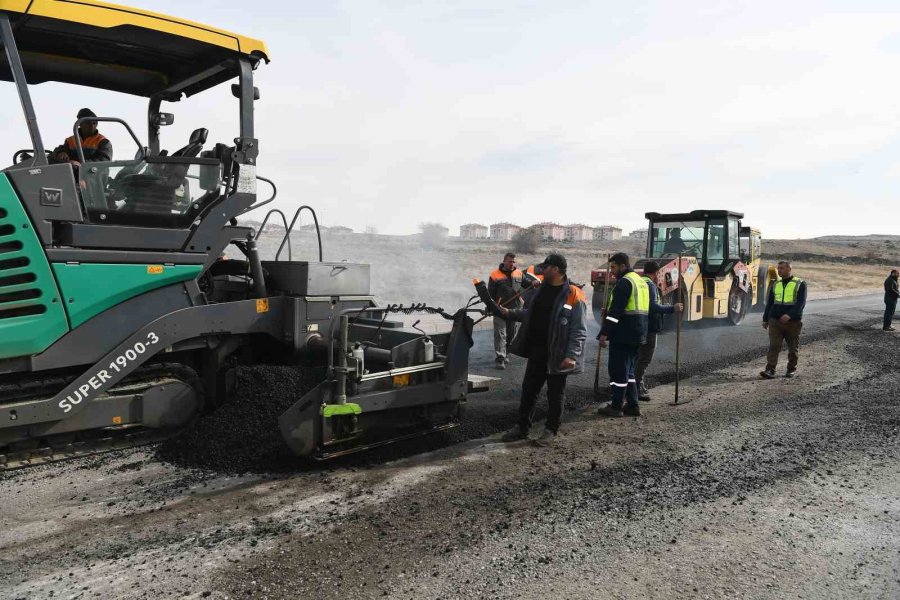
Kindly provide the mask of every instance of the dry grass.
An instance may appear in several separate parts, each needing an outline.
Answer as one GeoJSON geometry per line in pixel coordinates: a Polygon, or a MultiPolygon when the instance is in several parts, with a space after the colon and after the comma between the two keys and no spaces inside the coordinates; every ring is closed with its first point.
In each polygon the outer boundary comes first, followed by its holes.
{"type": "Polygon", "coordinates": [[[771,257],[789,255],[806,254],[824,257],[854,257],[864,259],[876,259],[900,262],[900,244],[894,240],[883,240],[860,238],[849,238],[844,241],[820,240],[763,240],[764,254],[771,257]]]}
{"type": "Polygon", "coordinates": [[[806,281],[809,289],[813,291],[826,291],[856,289],[880,288],[890,269],[880,265],[850,265],[838,263],[818,262],[814,263],[794,262],[792,265],[794,274],[806,281]]]}

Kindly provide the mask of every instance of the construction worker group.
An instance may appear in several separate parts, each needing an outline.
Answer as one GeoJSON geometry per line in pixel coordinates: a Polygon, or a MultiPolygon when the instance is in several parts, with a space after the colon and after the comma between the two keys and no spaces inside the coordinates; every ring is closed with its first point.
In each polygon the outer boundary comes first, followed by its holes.
{"type": "MultiPolygon", "coordinates": [[[[510,353],[527,359],[522,385],[518,423],[501,437],[506,442],[528,439],[534,419],[538,394],[547,385],[548,413],[543,432],[531,441],[540,446],[551,444],[559,433],[564,407],[567,376],[584,371],[587,334],[587,308],[584,292],[567,275],[568,265],[565,257],[557,253],[549,254],[544,261],[523,271],[517,268],[515,254],[507,253],[498,267],[490,276],[488,288],[494,307],[494,351],[497,369],[507,369],[510,353]]],[[[653,358],[665,314],[682,314],[683,303],[661,304],[656,279],[660,266],[654,261],[644,262],[642,275],[635,272],[628,254],[616,253],[609,258],[609,274],[615,278],[615,285],[607,294],[598,341],[601,348],[606,348],[611,401],[596,412],[604,418],[640,417],[639,401],[650,401],[650,395],[643,378],[653,358]]],[[[779,279],[770,287],[763,316],[763,327],[768,331],[769,341],[766,366],[759,376],[765,379],[775,378],[778,359],[784,343],[788,348],[788,362],[785,377],[794,377],[797,373],[803,312],[806,301],[806,283],[794,275],[788,260],[777,264],[779,279]]],[[[885,329],[889,329],[897,298],[897,273],[893,270],[885,285],[886,298],[885,329]]]]}

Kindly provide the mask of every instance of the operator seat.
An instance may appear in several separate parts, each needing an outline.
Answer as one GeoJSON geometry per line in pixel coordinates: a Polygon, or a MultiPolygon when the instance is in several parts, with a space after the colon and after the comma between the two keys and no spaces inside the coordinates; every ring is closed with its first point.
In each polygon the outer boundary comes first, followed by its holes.
{"type": "Polygon", "coordinates": [[[173,157],[197,157],[206,141],[208,136],[208,130],[204,128],[198,128],[191,133],[188,145],[181,148],[172,154],[173,157]]]}

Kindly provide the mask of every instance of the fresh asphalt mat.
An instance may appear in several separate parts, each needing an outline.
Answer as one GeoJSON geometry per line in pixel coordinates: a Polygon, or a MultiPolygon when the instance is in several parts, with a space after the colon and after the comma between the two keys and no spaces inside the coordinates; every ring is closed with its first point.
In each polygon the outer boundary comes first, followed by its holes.
{"type": "Polygon", "coordinates": [[[496,434],[512,416],[510,408],[458,438],[310,470],[260,474],[258,465],[232,470],[185,464],[180,458],[161,460],[164,450],[144,449],[3,475],[0,500],[0,597],[7,598],[200,598],[548,598],[695,598],[820,598],[899,597],[900,473],[897,337],[863,326],[840,329],[804,345],[800,378],[759,381],[759,359],[739,358],[697,371],[680,388],[689,405],[670,406],[672,384],[657,386],[641,418],[598,419],[588,386],[572,385],[563,431],[554,446],[540,449],[527,442],[504,445],[496,434]]]}

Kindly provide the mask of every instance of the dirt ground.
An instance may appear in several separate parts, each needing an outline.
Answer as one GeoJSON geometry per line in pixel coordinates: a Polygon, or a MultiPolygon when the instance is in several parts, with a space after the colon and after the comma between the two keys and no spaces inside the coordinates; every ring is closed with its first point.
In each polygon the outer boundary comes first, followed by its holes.
{"type": "Polygon", "coordinates": [[[721,362],[681,384],[682,406],[671,406],[672,385],[657,387],[639,419],[599,420],[583,377],[570,386],[563,434],[553,448],[538,448],[526,442],[504,446],[496,436],[478,437],[424,454],[386,455],[282,473],[231,474],[160,461],[155,447],[4,474],[0,480],[0,595],[4,598],[701,598],[893,598],[900,596],[900,407],[896,400],[900,339],[865,324],[844,327],[804,348],[800,378],[759,381],[757,362],[721,362]]]}

